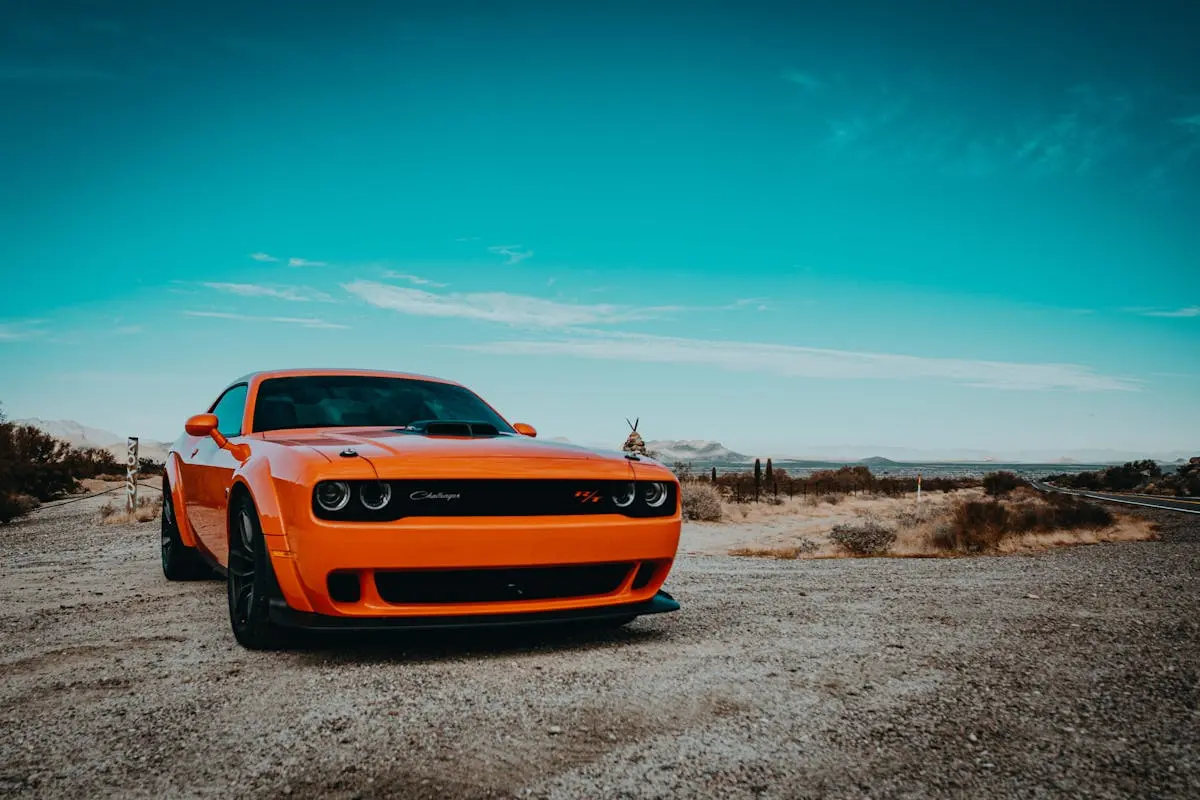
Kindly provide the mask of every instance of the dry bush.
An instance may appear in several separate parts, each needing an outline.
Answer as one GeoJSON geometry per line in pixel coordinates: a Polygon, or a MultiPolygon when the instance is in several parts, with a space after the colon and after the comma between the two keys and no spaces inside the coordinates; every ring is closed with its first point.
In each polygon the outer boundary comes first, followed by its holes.
{"type": "Polygon", "coordinates": [[[697,521],[721,521],[724,515],[720,492],[710,484],[697,481],[686,481],[681,484],[681,501],[683,517],[688,520],[697,521]]]}
{"type": "Polygon", "coordinates": [[[837,494],[828,494],[821,498],[823,502],[832,505],[839,505],[843,498],[843,495],[837,494]]]}
{"type": "Polygon", "coordinates": [[[868,518],[858,522],[835,525],[828,537],[841,548],[855,555],[880,555],[887,552],[896,541],[896,534],[893,529],[872,518],[868,518]]]}
{"type": "Polygon", "coordinates": [[[39,503],[34,497],[26,494],[0,493],[0,523],[6,523],[13,519],[23,516],[38,507],[39,503]]]}
{"type": "Polygon", "coordinates": [[[987,502],[969,501],[958,504],[954,509],[948,525],[937,528],[931,538],[931,543],[940,549],[967,552],[983,552],[996,550],[1004,539],[1013,535],[1042,534],[1064,531],[1099,530],[1114,525],[1114,517],[1107,509],[1072,496],[1051,494],[1047,501],[1039,500],[1008,504],[995,500],[987,502]]]}
{"type": "Polygon", "coordinates": [[[1004,497],[1020,487],[1028,485],[1024,479],[1010,471],[1000,471],[986,474],[982,479],[984,490],[989,496],[998,497],[1004,497]]]}
{"type": "Polygon", "coordinates": [[[134,522],[147,522],[158,519],[161,512],[162,501],[161,497],[151,497],[143,496],[138,498],[137,506],[132,514],[127,513],[124,501],[118,504],[111,501],[105,503],[99,510],[102,524],[128,524],[134,522]]]}

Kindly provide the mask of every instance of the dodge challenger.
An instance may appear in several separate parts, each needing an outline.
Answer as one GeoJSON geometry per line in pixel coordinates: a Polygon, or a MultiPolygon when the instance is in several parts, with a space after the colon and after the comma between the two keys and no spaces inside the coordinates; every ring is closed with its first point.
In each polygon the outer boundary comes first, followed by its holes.
{"type": "Polygon", "coordinates": [[[224,574],[232,632],[242,647],[264,649],[283,646],[294,629],[406,629],[583,621],[620,626],[642,615],[678,610],[678,603],[661,589],[676,556],[681,527],[679,483],[659,462],[633,453],[603,452],[538,439],[532,426],[509,422],[470,389],[448,380],[402,373],[347,370],[283,370],[254,373],[228,384],[205,413],[191,417],[169,451],[163,485],[161,562],[167,580],[188,580],[224,574]]]}

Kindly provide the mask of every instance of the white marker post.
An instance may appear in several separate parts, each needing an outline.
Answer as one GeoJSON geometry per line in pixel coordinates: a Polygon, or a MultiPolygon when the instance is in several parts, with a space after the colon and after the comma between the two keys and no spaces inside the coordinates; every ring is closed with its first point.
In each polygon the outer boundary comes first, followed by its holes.
{"type": "Polygon", "coordinates": [[[921,495],[921,474],[919,471],[917,478],[916,500],[917,504],[917,511],[919,517],[920,513],[921,505],[920,507],[921,495]]]}
{"type": "Polygon", "coordinates": [[[127,472],[126,481],[127,511],[131,516],[135,513],[137,505],[137,477],[139,469],[138,446],[138,437],[129,437],[127,444],[127,472]]]}

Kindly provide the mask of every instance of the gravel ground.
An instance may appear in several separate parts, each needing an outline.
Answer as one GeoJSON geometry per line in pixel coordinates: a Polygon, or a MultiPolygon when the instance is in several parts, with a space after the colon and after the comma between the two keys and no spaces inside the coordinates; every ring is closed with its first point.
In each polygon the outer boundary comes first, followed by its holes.
{"type": "Polygon", "coordinates": [[[167,584],[158,569],[157,525],[97,525],[98,499],[40,512],[28,521],[0,528],[0,796],[449,797],[1200,797],[1200,591],[1200,518],[1159,512],[1161,541],[1081,547],[1039,555],[989,558],[787,561],[682,555],[667,586],[684,605],[677,614],[642,619],[620,632],[325,639],[296,652],[265,654],[238,649],[229,633],[221,583],[167,584]]]}

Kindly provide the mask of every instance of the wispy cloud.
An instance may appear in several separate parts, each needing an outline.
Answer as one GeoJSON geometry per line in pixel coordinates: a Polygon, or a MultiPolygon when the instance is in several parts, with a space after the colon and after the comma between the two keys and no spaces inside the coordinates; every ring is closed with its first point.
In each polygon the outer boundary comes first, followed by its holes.
{"type": "Polygon", "coordinates": [[[420,289],[406,288],[359,279],[342,287],[371,305],[417,316],[472,319],[530,328],[565,328],[577,326],[612,324],[630,321],[658,318],[673,312],[687,310],[678,306],[640,307],[611,304],[575,304],[500,292],[462,293],[435,293],[420,289]]]}
{"type": "Polygon", "coordinates": [[[1014,390],[1139,391],[1140,381],[1094,373],[1089,367],[1070,364],[1003,362],[848,351],[784,345],[611,333],[589,337],[578,337],[553,341],[502,341],[454,347],[492,355],[547,355],[619,361],[702,365],[738,372],[758,372],[794,377],[821,379],[907,380],[932,379],[972,387],[1014,390]]]}
{"type": "Polygon", "coordinates": [[[1174,122],[1178,125],[1200,134],[1200,112],[1189,116],[1175,119],[1174,122]]]}
{"type": "Polygon", "coordinates": [[[45,332],[41,326],[46,322],[43,320],[27,320],[11,322],[0,322],[0,342],[12,342],[28,340],[42,336],[45,332]]]}
{"type": "Polygon", "coordinates": [[[257,261],[264,262],[277,262],[281,259],[264,252],[257,252],[250,254],[250,258],[257,261]]]}
{"type": "Polygon", "coordinates": [[[402,280],[420,286],[428,286],[436,288],[445,288],[448,284],[438,282],[412,274],[402,273],[391,270],[387,270],[383,273],[383,277],[392,280],[402,280]]]}
{"type": "Polygon", "coordinates": [[[293,257],[288,259],[288,266],[295,267],[321,267],[328,266],[328,262],[293,257]]]}
{"type": "Polygon", "coordinates": [[[247,315],[225,312],[184,310],[183,315],[191,317],[210,318],[250,322],[263,322],[296,325],[308,328],[327,329],[346,329],[348,326],[315,318],[303,318],[247,315]]]}
{"type": "Polygon", "coordinates": [[[533,251],[521,251],[522,245],[502,245],[489,247],[487,251],[508,257],[504,265],[513,265],[533,256],[533,251]]]}
{"type": "Polygon", "coordinates": [[[323,292],[306,287],[285,287],[254,284],[211,282],[201,284],[208,288],[223,292],[245,297],[257,297],[272,298],[294,302],[336,302],[333,297],[323,292]]]}
{"type": "Polygon", "coordinates": [[[795,69],[785,69],[782,74],[782,78],[789,83],[796,85],[810,92],[818,89],[822,86],[822,82],[812,73],[795,69]]]}
{"type": "Polygon", "coordinates": [[[1146,310],[1141,312],[1144,316],[1170,318],[1191,318],[1200,317],[1200,306],[1192,306],[1171,310],[1146,310]]]}

